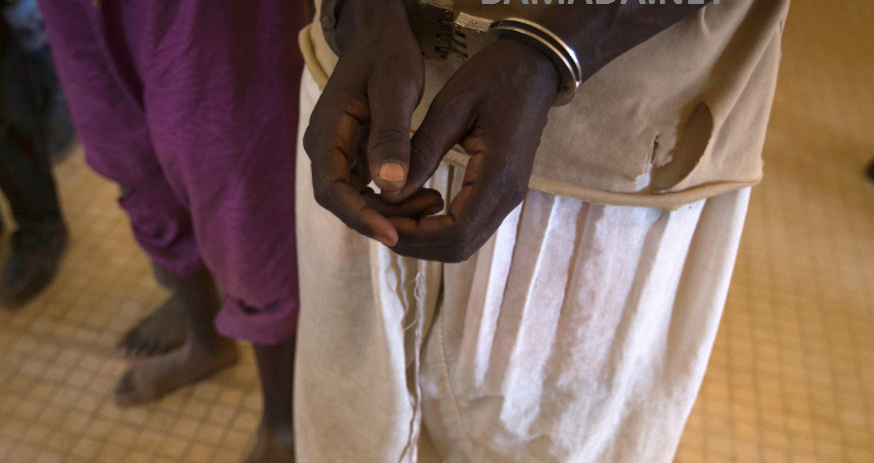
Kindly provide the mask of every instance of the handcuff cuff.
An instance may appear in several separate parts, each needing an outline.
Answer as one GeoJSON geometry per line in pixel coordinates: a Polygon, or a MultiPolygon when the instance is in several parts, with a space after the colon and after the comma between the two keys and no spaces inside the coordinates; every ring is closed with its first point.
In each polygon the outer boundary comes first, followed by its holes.
{"type": "MultiPolygon", "coordinates": [[[[453,0],[415,0],[408,8],[408,16],[411,27],[425,59],[446,60],[466,60],[499,38],[507,37],[522,41],[532,46],[548,58],[555,66],[560,76],[559,91],[553,106],[560,106],[570,103],[582,81],[583,75],[582,67],[574,50],[558,36],[545,27],[526,19],[513,17],[495,21],[461,12],[455,15],[453,0]]],[[[340,4],[344,0],[322,0],[320,21],[327,44],[339,56],[340,52],[336,42],[335,31],[340,4]]]]}

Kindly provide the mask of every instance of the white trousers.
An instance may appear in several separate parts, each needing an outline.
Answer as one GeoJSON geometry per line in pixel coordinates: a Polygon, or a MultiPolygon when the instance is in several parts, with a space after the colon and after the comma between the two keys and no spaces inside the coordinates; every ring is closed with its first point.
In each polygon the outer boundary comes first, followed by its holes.
{"type": "MultiPolygon", "coordinates": [[[[432,263],[398,256],[380,244],[360,236],[317,205],[313,197],[310,164],[298,140],[297,219],[302,314],[298,325],[295,402],[296,443],[299,463],[476,462],[671,462],[704,374],[725,301],[749,199],[749,188],[702,201],[675,211],[629,207],[601,206],[533,190],[478,253],[462,264],[432,263]]],[[[460,189],[463,169],[442,164],[429,184],[450,199],[460,189]]],[[[301,87],[301,135],[320,92],[307,70],[301,87]]]]}

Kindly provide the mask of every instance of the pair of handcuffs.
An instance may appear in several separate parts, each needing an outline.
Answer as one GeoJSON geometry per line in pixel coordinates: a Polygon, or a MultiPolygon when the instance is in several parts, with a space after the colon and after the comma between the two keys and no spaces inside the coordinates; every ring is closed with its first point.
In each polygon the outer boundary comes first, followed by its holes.
{"type": "MultiPolygon", "coordinates": [[[[507,18],[495,21],[461,12],[455,15],[453,0],[417,0],[408,12],[411,27],[425,59],[448,60],[465,60],[484,48],[498,38],[509,37],[525,42],[539,50],[555,65],[560,77],[559,91],[553,106],[560,106],[570,103],[582,81],[583,72],[575,51],[559,37],[548,29],[532,21],[521,18],[507,18]]],[[[340,54],[336,41],[335,30],[341,0],[322,0],[320,21],[327,43],[336,54],[340,54]]]]}

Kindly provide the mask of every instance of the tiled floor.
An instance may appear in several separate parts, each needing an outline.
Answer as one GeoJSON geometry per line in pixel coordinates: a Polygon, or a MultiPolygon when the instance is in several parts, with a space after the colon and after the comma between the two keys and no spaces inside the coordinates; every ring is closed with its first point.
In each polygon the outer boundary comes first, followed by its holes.
{"type": "MultiPolygon", "coordinates": [[[[862,178],[863,166],[874,157],[874,2],[795,0],[787,29],[783,72],[766,149],[767,179],[755,192],[731,294],[706,380],[677,456],[677,462],[874,462],[874,393],[866,386],[874,382],[874,184],[862,178]]],[[[0,311],[0,462],[237,462],[246,453],[258,421],[260,405],[253,356],[247,349],[240,365],[194,387],[182,390],[151,406],[121,410],[111,402],[111,388],[125,365],[112,348],[123,330],[167,296],[153,281],[147,261],[134,245],[123,213],[115,206],[116,188],[91,173],[78,153],[57,166],[57,176],[72,231],[72,243],[55,284],[29,306],[16,312],[0,311]]],[[[0,248],[0,260],[8,253],[8,234],[0,248]]]]}
{"type": "Polygon", "coordinates": [[[874,158],[874,2],[794,0],[787,25],[781,79],[766,147],[766,180],[754,193],[730,296],[705,383],[691,417],[676,461],[680,462],[874,462],[874,360],[874,183],[863,179],[864,166],[874,158]]]}
{"type": "MultiPolygon", "coordinates": [[[[117,409],[111,398],[112,387],[125,365],[112,346],[126,327],[163,301],[166,293],[153,282],[148,263],[133,241],[124,215],[115,204],[116,187],[92,174],[85,166],[80,152],[58,165],[56,172],[73,239],[59,274],[53,285],[30,305],[16,312],[0,310],[0,461],[12,463],[45,462],[141,462],[164,461],[199,462],[239,462],[249,447],[260,416],[260,397],[252,352],[246,349],[240,365],[194,387],[180,391],[151,406],[127,409],[117,409]]],[[[9,252],[4,241],[3,257],[9,252]]]]}

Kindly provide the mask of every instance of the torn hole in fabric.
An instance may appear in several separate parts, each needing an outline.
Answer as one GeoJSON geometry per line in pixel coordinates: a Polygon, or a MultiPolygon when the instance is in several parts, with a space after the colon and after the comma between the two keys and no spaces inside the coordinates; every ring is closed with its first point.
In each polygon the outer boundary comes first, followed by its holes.
{"type": "Polygon", "coordinates": [[[714,126],[714,121],[712,113],[708,105],[704,102],[700,102],[695,107],[686,121],[681,134],[674,148],[670,151],[660,150],[660,135],[655,136],[646,172],[637,177],[635,181],[635,188],[637,192],[653,194],[668,191],[687,177],[699,164],[710,142],[714,126]]]}

